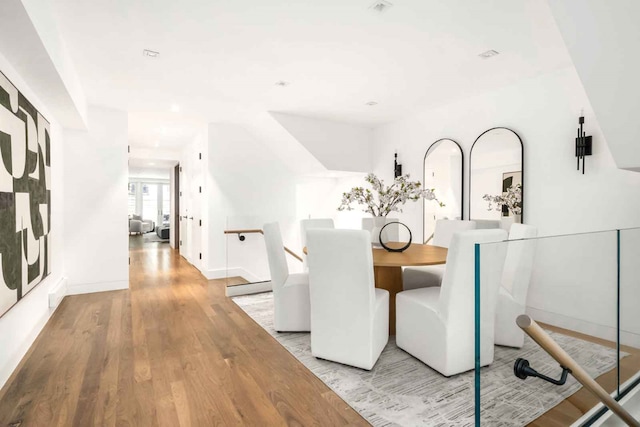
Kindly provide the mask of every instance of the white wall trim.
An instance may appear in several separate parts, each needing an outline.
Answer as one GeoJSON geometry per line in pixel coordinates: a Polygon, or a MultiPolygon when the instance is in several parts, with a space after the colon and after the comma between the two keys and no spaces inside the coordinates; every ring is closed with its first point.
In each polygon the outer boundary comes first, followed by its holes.
{"type": "Polygon", "coordinates": [[[48,295],[49,299],[49,308],[55,309],[66,295],[67,294],[68,280],[66,277],[62,277],[50,290],[48,295]]]}
{"type": "MultiPolygon", "coordinates": [[[[636,386],[623,398],[618,402],[626,409],[630,412],[632,416],[637,416],[640,405],[639,399],[636,397],[640,392],[640,386],[636,386]]],[[[601,403],[600,402],[571,425],[571,427],[580,427],[597,412],[605,406],[601,403]]],[[[607,413],[593,424],[593,426],[609,425],[623,425],[625,424],[616,419],[619,423],[614,424],[606,422],[611,418],[613,414],[611,411],[607,411],[607,413]]],[[[640,373],[637,373],[620,385],[621,391],[625,389],[640,377],[640,373]]],[[[609,394],[615,398],[617,391],[616,390],[609,394]]]]}
{"type": "Polygon", "coordinates": [[[237,267],[225,269],[215,269],[202,271],[203,275],[209,280],[226,278],[239,276],[244,278],[250,282],[260,282],[262,279],[259,278],[254,274],[243,268],[237,267]]]}
{"type": "Polygon", "coordinates": [[[118,290],[129,289],[129,281],[127,280],[125,281],[120,281],[104,282],[81,284],[72,285],[68,285],[67,290],[67,295],[74,295],[90,293],[118,290]]]}
{"type": "Polygon", "coordinates": [[[33,328],[26,334],[24,336],[21,342],[16,343],[17,345],[13,353],[0,368],[0,389],[4,386],[18,366],[25,355],[26,355],[38,336],[45,326],[55,309],[53,309],[48,312],[43,313],[37,321],[33,328]]]}
{"type": "Polygon", "coordinates": [[[253,294],[265,292],[272,291],[272,285],[271,281],[267,281],[263,282],[251,283],[241,285],[227,286],[226,289],[226,296],[230,297],[253,294]]]}

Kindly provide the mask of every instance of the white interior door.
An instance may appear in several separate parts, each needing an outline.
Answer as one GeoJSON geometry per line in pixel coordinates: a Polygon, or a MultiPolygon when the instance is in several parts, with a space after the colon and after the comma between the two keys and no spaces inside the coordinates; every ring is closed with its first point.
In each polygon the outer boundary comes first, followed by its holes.
{"type": "Polygon", "coordinates": [[[180,169],[179,189],[180,205],[180,216],[179,220],[180,232],[180,254],[188,260],[191,260],[190,251],[188,227],[188,213],[189,213],[187,189],[188,179],[187,167],[184,164],[180,169]]]}
{"type": "Polygon", "coordinates": [[[202,183],[202,177],[203,175],[199,153],[194,153],[193,164],[191,171],[191,181],[190,185],[191,195],[191,209],[190,218],[188,223],[191,228],[190,240],[191,244],[192,264],[200,269],[202,262],[201,233],[201,222],[202,218],[201,211],[202,183]]]}

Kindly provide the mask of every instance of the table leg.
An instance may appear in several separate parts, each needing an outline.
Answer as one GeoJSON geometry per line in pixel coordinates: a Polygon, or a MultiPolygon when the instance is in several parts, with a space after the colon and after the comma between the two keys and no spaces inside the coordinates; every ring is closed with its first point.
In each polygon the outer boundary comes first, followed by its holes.
{"type": "Polygon", "coordinates": [[[375,266],[374,269],[375,287],[389,291],[389,331],[390,335],[395,335],[396,315],[395,316],[396,308],[396,293],[403,291],[402,268],[400,267],[381,267],[375,266]]]}

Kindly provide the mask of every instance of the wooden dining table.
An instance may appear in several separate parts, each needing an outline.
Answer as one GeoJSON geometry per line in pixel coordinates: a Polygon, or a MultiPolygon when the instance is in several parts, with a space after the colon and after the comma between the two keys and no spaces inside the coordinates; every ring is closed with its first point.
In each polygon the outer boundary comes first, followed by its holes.
{"type": "MultiPolygon", "coordinates": [[[[446,264],[447,248],[437,246],[418,244],[411,244],[404,252],[390,252],[382,248],[373,248],[373,258],[375,287],[389,291],[389,331],[390,335],[395,335],[396,317],[396,294],[403,290],[402,267],[417,266],[424,266],[446,264]]],[[[391,248],[396,248],[403,247],[407,243],[390,242],[385,244],[391,248]]],[[[303,250],[306,255],[307,251],[306,246],[303,250]]]]}
{"type": "MultiPolygon", "coordinates": [[[[424,266],[446,264],[447,248],[437,246],[418,244],[411,244],[409,248],[402,252],[389,252],[384,249],[373,248],[373,256],[375,287],[389,291],[389,331],[390,335],[395,335],[396,325],[396,294],[403,291],[403,286],[402,267],[417,266],[424,266]]],[[[399,243],[391,242],[385,244],[390,247],[402,247],[407,243],[399,243]]]]}

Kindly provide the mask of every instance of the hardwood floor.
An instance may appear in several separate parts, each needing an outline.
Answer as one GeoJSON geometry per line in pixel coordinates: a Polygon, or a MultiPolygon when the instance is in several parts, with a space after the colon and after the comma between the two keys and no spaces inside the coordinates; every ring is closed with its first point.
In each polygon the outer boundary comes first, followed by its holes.
{"type": "MultiPolygon", "coordinates": [[[[557,427],[570,425],[581,417],[599,402],[597,398],[584,388],[581,389],[534,421],[528,425],[531,427],[557,427]]],[[[630,354],[620,360],[620,380],[622,384],[640,371],[640,349],[627,346],[621,346],[621,351],[630,354]]],[[[540,323],[544,328],[612,348],[616,347],[616,343],[569,330],[540,323]]],[[[617,380],[617,370],[614,369],[596,378],[596,381],[607,391],[611,393],[616,390],[617,380]]]]}
{"type": "MultiPolygon", "coordinates": [[[[173,426],[250,425],[343,425],[366,426],[367,422],[292,356],[273,338],[224,295],[225,280],[208,281],[166,244],[150,243],[143,245],[141,237],[131,237],[130,290],[66,297],[0,393],[0,426],[173,426]]],[[[586,391],[581,390],[529,425],[536,426],[567,426],[592,407],[595,401],[586,391]]],[[[622,348],[631,354],[622,361],[622,380],[640,370],[640,350],[622,348]]],[[[612,390],[615,372],[611,371],[597,379],[608,389],[612,390]]],[[[568,331],[559,331],[607,345],[611,343],[568,331]]]]}
{"type": "Polygon", "coordinates": [[[224,280],[208,281],[166,244],[151,243],[143,245],[141,237],[131,237],[130,290],[66,297],[5,386],[0,392],[0,426],[172,426],[256,425],[369,425],[366,421],[301,364],[231,301],[224,296],[224,280]]]}

